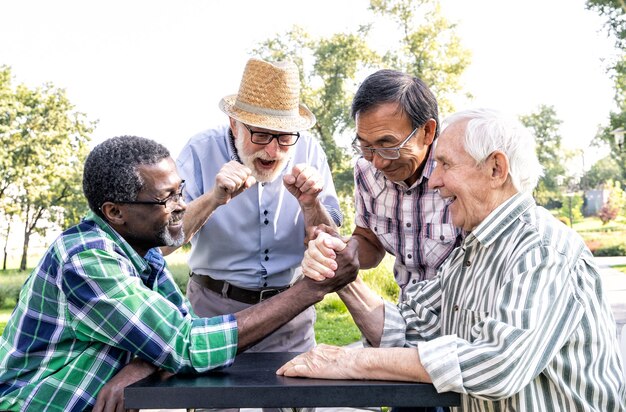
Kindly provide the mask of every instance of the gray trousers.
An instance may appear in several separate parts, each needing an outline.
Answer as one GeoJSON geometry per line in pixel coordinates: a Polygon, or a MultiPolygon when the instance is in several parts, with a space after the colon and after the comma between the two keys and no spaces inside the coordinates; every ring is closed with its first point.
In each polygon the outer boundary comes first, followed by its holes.
{"type": "MultiPolygon", "coordinates": [[[[292,320],[258,343],[247,350],[247,352],[304,352],[313,348],[316,344],[315,339],[314,327],[316,316],[314,307],[309,307],[292,320]]],[[[202,317],[209,317],[237,312],[253,305],[247,304],[230,299],[203,287],[191,279],[187,286],[187,296],[195,313],[202,317]]]]}

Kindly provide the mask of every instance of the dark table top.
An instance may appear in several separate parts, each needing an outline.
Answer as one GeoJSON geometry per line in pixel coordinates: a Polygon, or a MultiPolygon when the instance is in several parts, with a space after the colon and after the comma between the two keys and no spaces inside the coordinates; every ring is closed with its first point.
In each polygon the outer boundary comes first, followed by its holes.
{"type": "Polygon", "coordinates": [[[433,385],[425,384],[389,381],[357,380],[332,380],[282,377],[275,374],[276,370],[283,364],[298,354],[296,353],[246,353],[238,355],[233,366],[200,375],[177,375],[163,380],[153,375],[125,388],[125,408],[249,408],[272,407],[368,407],[391,406],[455,406],[460,404],[459,393],[437,393],[433,385]]]}

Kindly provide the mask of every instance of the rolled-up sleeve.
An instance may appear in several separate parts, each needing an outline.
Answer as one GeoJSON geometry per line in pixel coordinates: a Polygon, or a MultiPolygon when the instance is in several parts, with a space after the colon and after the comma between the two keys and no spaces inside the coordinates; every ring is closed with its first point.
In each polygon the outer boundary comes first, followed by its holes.
{"type": "Polygon", "coordinates": [[[125,350],[159,367],[172,372],[202,372],[219,367],[227,366],[233,363],[237,348],[237,324],[233,314],[210,318],[197,318],[188,313],[183,314],[174,304],[156,292],[145,287],[139,277],[129,275],[134,270],[128,262],[111,253],[100,250],[87,250],[73,256],[66,264],[60,286],[68,300],[69,321],[74,329],[78,339],[88,342],[98,342],[125,350]]]}

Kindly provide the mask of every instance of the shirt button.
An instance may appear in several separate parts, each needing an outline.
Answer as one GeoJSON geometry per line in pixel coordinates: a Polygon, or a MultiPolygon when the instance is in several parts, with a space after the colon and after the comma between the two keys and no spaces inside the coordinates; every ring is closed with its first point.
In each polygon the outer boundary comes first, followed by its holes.
{"type": "Polygon", "coordinates": [[[465,263],[465,266],[468,267],[472,264],[471,263],[468,259],[465,263]]]}
{"type": "Polygon", "coordinates": [[[411,282],[412,284],[416,284],[417,283],[417,279],[413,279],[411,282]]]}
{"type": "Polygon", "coordinates": [[[412,192],[410,191],[412,190],[408,190],[406,193],[406,195],[411,195],[412,192]]]}
{"type": "Polygon", "coordinates": [[[458,305],[454,305],[453,308],[454,311],[458,311],[459,310],[459,306],[458,305]]]}
{"type": "Polygon", "coordinates": [[[412,257],[412,254],[408,254],[407,257],[409,259],[413,258],[412,257]]]}
{"type": "Polygon", "coordinates": [[[265,249],[264,252],[266,255],[269,251],[269,249],[265,249]]]}
{"type": "Polygon", "coordinates": [[[265,226],[266,225],[269,223],[268,219],[265,219],[264,222],[265,226]]]}
{"type": "Polygon", "coordinates": [[[266,210],[265,209],[263,213],[265,214],[263,215],[266,215],[268,214],[268,211],[266,210]]]}
{"type": "Polygon", "coordinates": [[[445,240],[445,236],[444,235],[440,235],[440,239],[441,241],[445,240]]]}
{"type": "Polygon", "coordinates": [[[265,256],[264,260],[267,261],[269,260],[269,257],[267,256],[265,256]]]}
{"type": "Polygon", "coordinates": [[[263,285],[264,287],[268,287],[266,286],[268,285],[266,281],[263,285]]]}
{"type": "Polygon", "coordinates": [[[411,223],[410,222],[406,224],[407,227],[411,227],[411,223]]]}
{"type": "Polygon", "coordinates": [[[374,227],[374,231],[377,232],[377,227],[374,227]]]}

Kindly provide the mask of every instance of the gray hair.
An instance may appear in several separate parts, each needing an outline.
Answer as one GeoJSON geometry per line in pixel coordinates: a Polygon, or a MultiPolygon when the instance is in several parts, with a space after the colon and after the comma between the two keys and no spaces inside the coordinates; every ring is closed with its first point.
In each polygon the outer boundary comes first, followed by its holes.
{"type": "Polygon", "coordinates": [[[534,136],[519,120],[508,117],[497,111],[489,109],[480,108],[457,112],[444,120],[442,130],[451,125],[460,121],[468,120],[465,133],[464,148],[468,154],[474,158],[478,165],[486,160],[489,155],[497,150],[503,152],[509,160],[509,174],[515,188],[521,192],[532,193],[542,174],[542,168],[536,153],[534,136]]]}
{"type": "Polygon", "coordinates": [[[435,139],[439,133],[438,105],[435,96],[421,79],[396,70],[383,69],[376,72],[367,77],[359,87],[353,99],[351,110],[351,115],[354,120],[358,113],[365,112],[382,104],[393,102],[398,103],[400,108],[411,120],[413,128],[422,126],[431,118],[437,122],[437,127],[435,133],[435,139]]]}
{"type": "Polygon", "coordinates": [[[85,162],[83,176],[83,191],[91,210],[99,216],[104,217],[100,209],[105,202],[126,201],[135,201],[144,184],[137,170],[138,166],[155,164],[165,158],[171,157],[169,151],[162,145],[150,139],[134,136],[120,136],[108,139],[95,147],[88,156],[85,162]]]}

